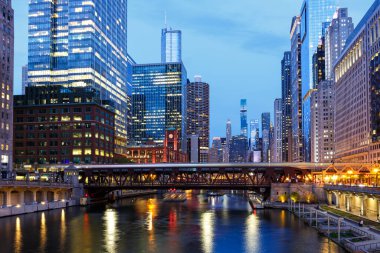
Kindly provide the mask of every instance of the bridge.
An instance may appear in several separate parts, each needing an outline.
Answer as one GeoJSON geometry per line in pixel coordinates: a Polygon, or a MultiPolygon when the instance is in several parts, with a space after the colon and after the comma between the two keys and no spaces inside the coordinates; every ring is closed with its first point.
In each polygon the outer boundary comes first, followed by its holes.
{"type": "MultiPolygon", "coordinates": [[[[331,164],[299,163],[245,163],[243,164],[134,164],[112,165],[77,165],[74,167],[78,170],[80,181],[88,191],[110,191],[122,189],[169,189],[173,188],[180,189],[222,189],[267,191],[270,187],[272,183],[299,182],[311,182],[316,179],[314,175],[318,175],[331,168],[331,164]]],[[[349,168],[360,168],[364,166],[363,164],[346,164],[334,164],[334,170],[343,170],[349,168]]]]}

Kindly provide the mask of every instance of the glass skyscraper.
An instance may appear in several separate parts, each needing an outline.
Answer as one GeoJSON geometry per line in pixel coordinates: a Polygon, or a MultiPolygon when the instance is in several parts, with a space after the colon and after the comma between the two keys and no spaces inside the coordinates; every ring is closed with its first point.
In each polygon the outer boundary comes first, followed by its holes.
{"type": "Polygon", "coordinates": [[[122,148],[126,146],[127,138],[127,123],[130,86],[128,79],[128,61],[132,61],[127,54],[127,0],[113,0],[111,5],[109,1],[99,0],[60,0],[56,1],[32,0],[29,3],[29,39],[28,62],[28,74],[29,84],[34,86],[57,85],[72,87],[78,87],[91,86],[100,92],[102,99],[108,99],[114,102],[116,113],[115,119],[116,133],[115,141],[116,147],[116,152],[122,152],[122,148]]]}
{"type": "MultiPolygon", "coordinates": [[[[289,162],[289,152],[291,140],[291,136],[292,130],[291,132],[292,122],[291,113],[292,109],[292,105],[291,74],[291,52],[287,51],[288,52],[284,52],[284,56],[281,62],[281,70],[282,92],[282,119],[281,128],[282,134],[281,132],[282,142],[282,153],[281,157],[284,162],[289,162]]],[[[276,127],[276,122],[275,125],[276,127]]]]}
{"type": "Polygon", "coordinates": [[[184,65],[180,63],[164,63],[159,64],[142,64],[133,66],[132,85],[132,121],[130,133],[130,145],[163,145],[166,130],[179,130],[182,151],[186,151],[186,102],[187,98],[186,94],[187,74],[184,65]]]}
{"type": "Polygon", "coordinates": [[[257,151],[259,148],[259,120],[255,119],[250,121],[250,151],[257,151]]]}
{"type": "Polygon", "coordinates": [[[247,111],[247,100],[245,99],[241,99],[240,104],[240,112],[241,130],[241,135],[246,136],[244,137],[248,138],[248,128],[247,111]]]}
{"type": "Polygon", "coordinates": [[[182,62],[182,34],[180,30],[173,30],[170,28],[164,28],[163,30],[162,28],[161,41],[161,62],[163,63],[167,63],[182,62]]]}
{"type": "Polygon", "coordinates": [[[262,156],[262,161],[265,162],[269,162],[269,157],[270,139],[270,130],[271,126],[270,119],[270,113],[268,112],[266,113],[262,113],[262,156]]]}
{"type": "Polygon", "coordinates": [[[337,0],[304,0],[301,10],[301,29],[300,33],[302,45],[301,50],[302,86],[303,108],[302,113],[303,119],[304,155],[304,159],[306,162],[311,161],[311,95],[315,88],[313,84],[312,65],[312,58],[318,46],[319,40],[321,39],[323,31],[323,24],[331,21],[337,8],[337,0]]]}

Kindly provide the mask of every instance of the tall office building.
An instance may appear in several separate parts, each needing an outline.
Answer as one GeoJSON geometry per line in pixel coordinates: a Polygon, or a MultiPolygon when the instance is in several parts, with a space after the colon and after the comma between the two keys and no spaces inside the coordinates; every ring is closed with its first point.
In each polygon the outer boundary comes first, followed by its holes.
{"type": "Polygon", "coordinates": [[[231,121],[232,120],[228,119],[226,125],[226,138],[227,144],[229,143],[232,137],[232,126],[231,121]]]}
{"type": "Polygon", "coordinates": [[[185,66],[181,63],[161,63],[157,64],[141,64],[133,66],[132,85],[132,120],[130,132],[130,141],[131,145],[162,145],[165,139],[165,135],[168,130],[177,130],[179,134],[180,147],[182,152],[186,152],[186,146],[187,142],[186,133],[186,92],[187,76],[185,66]]]}
{"type": "Polygon", "coordinates": [[[273,158],[272,162],[282,162],[283,160],[283,130],[283,113],[282,115],[283,109],[283,103],[282,99],[278,98],[274,100],[274,120],[273,141],[273,155],[272,153],[273,158]]]}
{"type": "Polygon", "coordinates": [[[265,162],[269,162],[270,148],[270,130],[271,126],[270,117],[270,113],[268,112],[266,113],[262,113],[262,161],[265,162]]]}
{"type": "Polygon", "coordinates": [[[300,27],[301,49],[302,89],[303,105],[302,114],[303,120],[302,120],[304,159],[307,162],[311,161],[311,95],[314,89],[312,72],[313,70],[312,57],[317,48],[323,32],[322,25],[331,21],[337,8],[337,0],[304,0],[301,10],[300,27]]]}
{"type": "Polygon", "coordinates": [[[237,135],[239,136],[233,136],[230,143],[229,148],[229,162],[232,163],[243,163],[247,162],[248,142],[247,138],[246,137],[242,135],[237,135]]]}
{"type": "Polygon", "coordinates": [[[164,63],[177,63],[182,62],[182,34],[180,30],[174,30],[170,28],[164,28],[163,30],[162,28],[161,39],[161,62],[164,63]]]}
{"type": "Polygon", "coordinates": [[[302,86],[301,79],[302,75],[301,68],[301,49],[300,26],[300,18],[301,17],[297,16],[292,19],[292,22],[290,31],[291,47],[291,102],[291,137],[292,135],[291,144],[291,152],[290,156],[292,162],[303,162],[303,151],[302,110],[302,86]]]}
{"type": "Polygon", "coordinates": [[[259,120],[255,119],[250,121],[250,143],[249,147],[250,151],[253,151],[258,150],[259,146],[259,120]]]}
{"type": "Polygon", "coordinates": [[[187,91],[187,135],[198,135],[199,137],[200,157],[199,162],[204,163],[208,161],[209,140],[210,128],[209,130],[210,120],[209,93],[209,84],[202,81],[200,76],[196,76],[194,82],[188,83],[186,87],[187,91]]]}
{"type": "Polygon", "coordinates": [[[2,42],[2,48],[0,51],[0,61],[2,68],[0,68],[0,89],[1,93],[0,102],[1,119],[0,130],[0,149],[1,171],[5,177],[8,171],[12,170],[13,135],[13,85],[14,63],[14,12],[12,8],[12,0],[3,1],[3,0],[0,3],[0,7],[2,11],[0,17],[0,23],[1,27],[0,32],[0,39],[2,42]]]}
{"type": "Polygon", "coordinates": [[[330,26],[327,28],[325,36],[325,59],[326,65],[325,69],[326,75],[326,79],[333,80],[334,75],[333,67],[342,52],[348,37],[354,29],[354,25],[352,21],[352,18],[348,16],[348,8],[339,8],[335,13],[331,22],[330,26]]]}
{"type": "Polygon", "coordinates": [[[290,161],[290,150],[292,127],[292,114],[291,116],[292,108],[292,101],[291,78],[291,52],[285,52],[283,58],[281,62],[281,70],[282,92],[282,134],[281,132],[282,140],[282,156],[281,154],[282,161],[286,162],[290,161]]]}
{"type": "Polygon", "coordinates": [[[379,80],[380,74],[379,54],[380,32],[379,33],[380,0],[376,0],[348,38],[345,46],[335,65],[335,117],[334,121],[335,143],[335,160],[345,162],[379,162],[380,154],[380,84],[379,80]]]}
{"type": "Polygon", "coordinates": [[[209,154],[209,163],[222,163],[223,161],[223,151],[224,153],[222,142],[222,138],[220,137],[214,137],[212,143],[209,154]]]}
{"type": "Polygon", "coordinates": [[[241,130],[240,134],[248,138],[248,128],[247,111],[247,100],[245,99],[241,99],[240,104],[240,114],[241,130]]]}
{"type": "Polygon", "coordinates": [[[25,95],[25,89],[28,85],[28,66],[26,65],[24,66],[22,66],[22,95],[25,95]]]}
{"type": "Polygon", "coordinates": [[[95,0],[84,1],[80,0],[60,1],[32,0],[29,4],[29,29],[28,52],[28,83],[34,86],[61,85],[69,87],[79,87],[90,86],[99,91],[103,100],[109,99],[115,103],[116,119],[115,123],[116,135],[115,141],[117,154],[123,152],[127,142],[127,123],[129,99],[128,95],[131,91],[128,75],[131,71],[128,67],[128,62],[132,61],[127,54],[127,0],[114,0],[110,5],[107,1],[95,0]]]}

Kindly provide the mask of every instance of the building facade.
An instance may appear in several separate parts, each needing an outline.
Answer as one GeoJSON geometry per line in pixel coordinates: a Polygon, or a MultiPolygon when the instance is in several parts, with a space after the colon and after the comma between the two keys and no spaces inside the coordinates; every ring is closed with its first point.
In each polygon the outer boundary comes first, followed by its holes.
{"type": "Polygon", "coordinates": [[[221,137],[214,137],[212,143],[212,145],[210,149],[209,159],[209,163],[223,163],[223,153],[224,151],[221,137]]]}
{"type": "Polygon", "coordinates": [[[339,57],[345,46],[346,41],[348,37],[354,29],[354,25],[352,21],[352,18],[348,16],[348,8],[339,8],[335,13],[331,22],[330,26],[327,28],[325,36],[325,59],[326,67],[325,65],[326,79],[329,80],[334,80],[334,74],[333,67],[339,57]]]}
{"type": "Polygon", "coordinates": [[[301,48],[300,25],[300,17],[297,16],[293,18],[290,31],[291,47],[291,110],[291,137],[292,135],[291,144],[291,161],[296,162],[301,162],[304,160],[303,155],[303,151],[302,111],[302,83],[301,54],[301,48]]]}
{"type": "Polygon", "coordinates": [[[284,141],[283,134],[283,113],[282,115],[283,109],[283,103],[282,99],[279,98],[274,100],[274,117],[273,148],[273,152],[272,156],[273,156],[272,162],[279,162],[277,163],[283,162],[283,139],[284,141]]]}
{"type": "Polygon", "coordinates": [[[12,156],[13,146],[13,91],[14,57],[14,12],[12,8],[12,0],[3,1],[3,0],[0,3],[0,7],[2,11],[0,15],[0,22],[2,29],[0,29],[0,39],[2,42],[2,50],[0,50],[0,82],[1,84],[0,89],[1,93],[0,102],[1,119],[0,130],[0,149],[1,171],[4,176],[13,169],[13,160],[12,156]]]}
{"type": "Polygon", "coordinates": [[[247,161],[248,141],[246,137],[242,135],[237,135],[239,136],[233,136],[230,143],[229,148],[229,162],[232,163],[246,163],[247,161]]]}
{"type": "Polygon", "coordinates": [[[84,0],[56,1],[34,0],[29,2],[29,29],[28,52],[28,83],[33,86],[62,85],[69,87],[80,87],[89,86],[99,91],[102,99],[114,101],[116,116],[115,120],[116,130],[116,136],[115,141],[117,153],[122,153],[127,143],[127,127],[129,96],[131,89],[128,77],[128,62],[132,61],[127,54],[127,0],[116,0],[109,4],[105,1],[99,0],[84,0]]]}
{"type": "Polygon", "coordinates": [[[281,161],[288,162],[290,161],[291,147],[290,147],[292,136],[292,103],[291,77],[291,52],[287,51],[289,52],[285,52],[283,58],[281,62],[281,78],[282,86],[281,84],[282,94],[282,134],[281,132],[282,138],[282,150],[281,161]]]}
{"type": "Polygon", "coordinates": [[[164,28],[163,30],[162,28],[161,39],[161,62],[164,63],[175,63],[182,62],[182,34],[180,30],[174,30],[170,28],[164,28]]]}
{"type": "Polygon", "coordinates": [[[209,84],[201,81],[201,77],[197,76],[194,82],[187,83],[186,90],[187,88],[187,107],[186,105],[187,113],[187,135],[198,135],[200,143],[199,144],[200,152],[199,162],[204,163],[208,162],[209,139],[210,131],[209,127],[210,125],[210,113],[209,90],[209,84]]]}
{"type": "Polygon", "coordinates": [[[22,67],[22,95],[25,95],[25,87],[29,86],[28,85],[28,66],[26,65],[22,67]]]}
{"type": "Polygon", "coordinates": [[[270,113],[268,112],[266,113],[262,113],[262,117],[261,121],[262,125],[262,161],[265,162],[269,162],[270,158],[270,131],[271,126],[270,113]]]}
{"type": "Polygon", "coordinates": [[[331,22],[334,14],[337,8],[337,0],[304,0],[301,10],[300,21],[301,56],[302,58],[301,62],[302,96],[303,100],[302,111],[303,136],[304,162],[311,162],[311,96],[314,89],[313,84],[313,69],[312,58],[317,48],[323,32],[322,25],[327,22],[331,22]]]}
{"type": "Polygon", "coordinates": [[[247,100],[245,99],[241,99],[240,104],[240,117],[241,129],[240,134],[248,138],[248,128],[247,111],[247,100]]]}
{"type": "Polygon", "coordinates": [[[376,0],[352,33],[347,39],[345,47],[342,52],[335,65],[335,123],[334,127],[335,133],[335,160],[347,162],[376,162],[380,160],[380,149],[379,138],[380,132],[379,107],[380,101],[379,96],[380,92],[378,74],[378,58],[380,42],[379,22],[380,8],[380,1],[376,0]]]}
{"type": "Polygon", "coordinates": [[[130,133],[130,146],[149,145],[162,145],[165,139],[165,133],[169,130],[178,130],[180,135],[179,137],[181,144],[180,152],[186,152],[187,148],[186,125],[186,106],[187,94],[186,90],[187,78],[186,69],[182,63],[171,63],[163,64],[142,64],[133,66],[132,83],[132,110],[131,114],[132,118],[130,133]]]}
{"type": "Polygon", "coordinates": [[[112,163],[114,155],[115,115],[112,101],[101,101],[99,92],[91,87],[68,88],[58,85],[53,86],[27,87],[25,95],[15,96],[14,101],[15,114],[14,121],[14,154],[16,166],[20,167],[24,165],[67,164],[73,163],[78,164],[83,163],[87,164],[94,163],[99,164],[112,163]]]}
{"type": "Polygon", "coordinates": [[[250,151],[259,150],[259,120],[255,119],[250,121],[250,146],[249,144],[250,151]]]}

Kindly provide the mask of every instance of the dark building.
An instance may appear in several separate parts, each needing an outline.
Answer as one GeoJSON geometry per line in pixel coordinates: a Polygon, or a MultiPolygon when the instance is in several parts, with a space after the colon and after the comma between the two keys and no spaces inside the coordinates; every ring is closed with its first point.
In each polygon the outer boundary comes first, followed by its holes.
{"type": "Polygon", "coordinates": [[[248,148],[248,142],[247,138],[243,135],[238,135],[240,136],[233,136],[230,142],[229,149],[229,162],[232,163],[243,163],[247,162],[248,148]]]}
{"type": "Polygon", "coordinates": [[[100,93],[91,87],[79,88],[68,88],[56,85],[54,86],[30,87],[26,87],[26,94],[15,96],[14,101],[14,108],[15,112],[14,123],[14,155],[16,165],[56,164],[83,163],[94,163],[98,164],[107,163],[112,163],[114,154],[115,144],[114,136],[115,134],[115,116],[112,103],[108,101],[100,100],[100,93]]]}
{"type": "Polygon", "coordinates": [[[319,43],[315,53],[314,53],[312,61],[313,67],[313,86],[316,90],[318,87],[318,85],[321,81],[326,79],[325,72],[325,45],[324,40],[325,40],[322,36],[320,43],[319,43]]]}
{"type": "Polygon", "coordinates": [[[292,131],[292,101],[291,78],[291,52],[285,52],[283,58],[281,62],[281,70],[282,92],[282,125],[281,129],[282,135],[282,161],[286,162],[290,162],[290,141],[292,137],[291,135],[292,131]]]}
{"type": "Polygon", "coordinates": [[[199,147],[200,151],[199,162],[202,163],[207,163],[208,161],[209,140],[210,128],[209,130],[210,120],[209,91],[209,84],[202,82],[201,77],[196,76],[194,82],[188,83],[186,87],[187,91],[187,136],[195,135],[199,135],[199,147]]]}
{"type": "Polygon", "coordinates": [[[2,1],[0,3],[0,7],[2,11],[0,15],[0,39],[1,43],[0,58],[0,114],[1,118],[0,123],[0,152],[1,166],[0,168],[5,174],[12,169],[12,143],[13,121],[13,109],[12,105],[13,97],[13,83],[14,61],[14,22],[12,4],[12,0],[2,1]]]}

